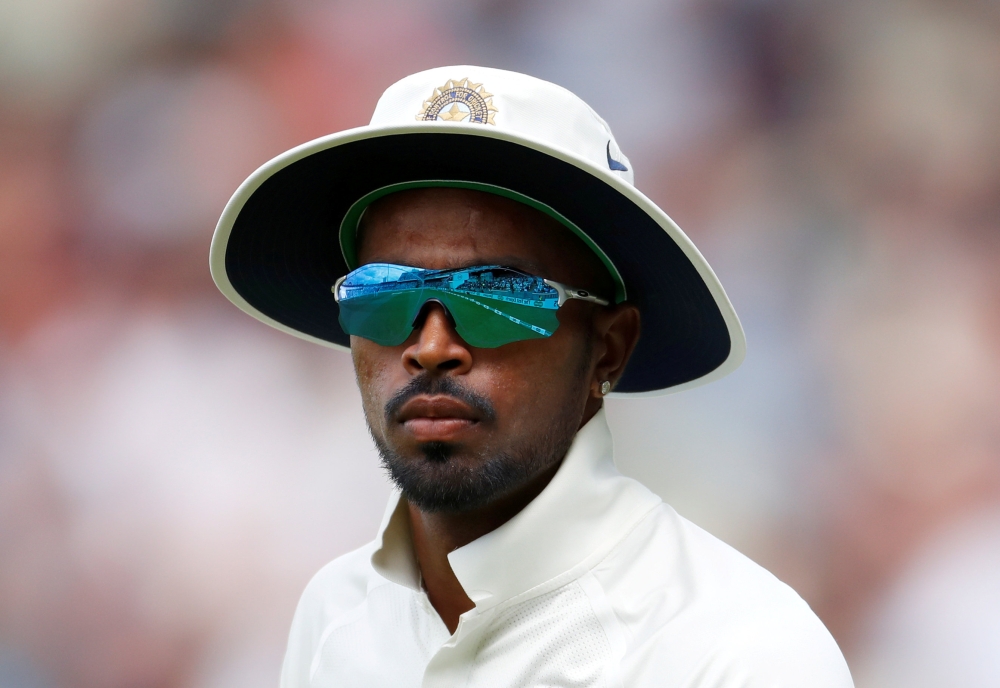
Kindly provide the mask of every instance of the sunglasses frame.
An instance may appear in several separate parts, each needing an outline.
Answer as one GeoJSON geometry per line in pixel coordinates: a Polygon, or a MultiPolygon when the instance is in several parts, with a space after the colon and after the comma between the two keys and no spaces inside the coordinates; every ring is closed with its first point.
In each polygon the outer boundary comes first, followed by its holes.
{"type": "MultiPolygon", "coordinates": [[[[540,278],[547,285],[555,289],[558,295],[557,307],[561,307],[569,300],[580,300],[608,307],[609,301],[591,294],[588,290],[575,288],[556,281],[544,278],[540,278]]],[[[336,302],[340,303],[339,288],[343,283],[355,270],[339,278],[334,284],[331,289],[336,302]]],[[[453,269],[457,270],[473,270],[491,267],[487,264],[453,269]]],[[[532,277],[540,277],[514,268],[500,266],[506,269],[532,277]]],[[[413,267],[394,264],[390,264],[399,267],[413,267]]]]}

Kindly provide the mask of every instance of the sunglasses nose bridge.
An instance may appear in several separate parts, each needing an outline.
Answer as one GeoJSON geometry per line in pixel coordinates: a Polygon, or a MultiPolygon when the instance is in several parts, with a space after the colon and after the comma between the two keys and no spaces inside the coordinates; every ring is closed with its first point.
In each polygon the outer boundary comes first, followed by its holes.
{"type": "Polygon", "coordinates": [[[412,322],[411,326],[415,329],[419,329],[423,324],[433,304],[439,305],[447,318],[450,325],[454,330],[457,326],[454,317],[449,309],[440,299],[434,298],[427,298],[420,306],[412,322]]]}

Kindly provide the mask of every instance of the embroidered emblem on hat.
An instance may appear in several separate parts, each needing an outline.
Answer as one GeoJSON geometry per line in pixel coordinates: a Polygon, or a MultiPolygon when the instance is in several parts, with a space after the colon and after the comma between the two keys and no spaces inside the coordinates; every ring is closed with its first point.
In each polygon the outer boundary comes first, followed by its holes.
{"type": "Polygon", "coordinates": [[[416,116],[416,120],[427,121],[441,120],[446,121],[467,121],[471,123],[494,124],[494,114],[498,111],[492,101],[493,95],[485,91],[481,84],[472,83],[466,78],[459,80],[450,80],[433,92],[430,98],[423,103],[423,108],[416,116]]]}

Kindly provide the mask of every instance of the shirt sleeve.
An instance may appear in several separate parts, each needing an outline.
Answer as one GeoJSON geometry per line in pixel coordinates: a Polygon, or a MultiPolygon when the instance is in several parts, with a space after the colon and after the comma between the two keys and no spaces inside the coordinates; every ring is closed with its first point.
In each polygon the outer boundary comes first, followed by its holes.
{"type": "Polygon", "coordinates": [[[300,599],[293,618],[282,668],[280,682],[280,688],[309,688],[311,667],[320,639],[322,621],[321,617],[322,601],[316,593],[320,576],[318,575],[307,586],[300,599]]]}
{"type": "Polygon", "coordinates": [[[313,664],[330,624],[346,611],[364,602],[367,590],[371,543],[359,549],[342,556],[323,567],[307,585],[298,603],[292,622],[281,673],[280,688],[306,688],[310,687],[313,664]]]}
{"type": "Polygon", "coordinates": [[[846,662],[835,641],[820,620],[811,614],[791,622],[787,618],[782,625],[756,623],[736,626],[723,635],[718,643],[696,663],[690,680],[684,688],[855,688],[846,662]]]}

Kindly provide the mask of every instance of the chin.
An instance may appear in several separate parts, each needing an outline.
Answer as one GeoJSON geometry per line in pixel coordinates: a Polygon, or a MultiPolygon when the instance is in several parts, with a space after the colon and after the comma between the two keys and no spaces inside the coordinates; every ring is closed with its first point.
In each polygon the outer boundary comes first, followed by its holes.
{"type": "Polygon", "coordinates": [[[423,512],[462,512],[479,508],[524,484],[534,475],[536,467],[530,459],[508,454],[485,456],[468,455],[459,444],[444,442],[431,442],[419,444],[416,453],[402,454],[376,441],[384,468],[407,500],[423,512]]]}

